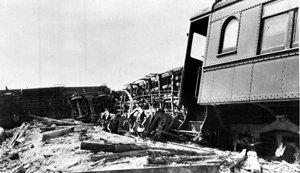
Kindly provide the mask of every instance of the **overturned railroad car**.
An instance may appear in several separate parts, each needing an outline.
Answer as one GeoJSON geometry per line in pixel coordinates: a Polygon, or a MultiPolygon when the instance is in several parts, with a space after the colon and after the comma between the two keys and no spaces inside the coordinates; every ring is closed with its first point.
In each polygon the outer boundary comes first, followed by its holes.
{"type": "Polygon", "coordinates": [[[102,86],[96,87],[71,87],[65,88],[62,92],[64,96],[68,98],[68,102],[71,108],[71,117],[77,120],[82,120],[80,121],[87,122],[91,121],[93,122],[97,121],[99,114],[103,112],[107,109],[111,111],[112,111],[113,107],[111,91],[107,86],[103,85],[102,86]]]}
{"type": "Polygon", "coordinates": [[[185,109],[178,104],[178,97],[180,84],[182,73],[182,66],[162,73],[150,74],[143,78],[128,84],[124,91],[118,91],[120,95],[118,102],[116,114],[112,114],[113,119],[109,119],[109,121],[117,126],[119,131],[123,130],[138,134],[144,137],[148,136],[152,139],[158,140],[163,135],[179,137],[180,130],[186,119],[185,109]]]}
{"type": "MultiPolygon", "coordinates": [[[[180,93],[180,104],[187,106],[197,104],[205,108],[206,118],[201,130],[203,143],[209,146],[235,150],[251,146],[261,155],[273,157],[281,147],[296,153],[299,148],[299,39],[298,0],[216,0],[213,5],[191,18],[189,35],[180,93]]],[[[290,161],[294,158],[290,155],[283,159],[290,161]]],[[[284,157],[284,154],[276,157],[284,157]]]]}
{"type": "Polygon", "coordinates": [[[0,90],[0,127],[7,129],[8,128],[12,128],[15,126],[19,125],[27,118],[26,113],[27,112],[23,109],[25,105],[21,100],[21,90],[11,90],[5,89],[7,90],[0,90]]]}
{"type": "Polygon", "coordinates": [[[10,89],[0,90],[0,127],[7,128],[12,128],[21,124],[25,121],[28,121],[28,114],[32,114],[37,116],[53,118],[69,118],[71,117],[78,120],[87,121],[96,121],[100,113],[105,111],[105,109],[112,110],[114,105],[112,98],[112,91],[108,87],[103,85],[104,86],[76,87],[53,87],[41,88],[19,89],[10,89]]]}

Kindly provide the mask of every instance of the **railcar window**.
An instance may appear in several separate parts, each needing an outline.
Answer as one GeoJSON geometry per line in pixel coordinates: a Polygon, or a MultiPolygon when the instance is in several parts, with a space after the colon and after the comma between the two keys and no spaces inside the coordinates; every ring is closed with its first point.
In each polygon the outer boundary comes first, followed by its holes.
{"type": "Polygon", "coordinates": [[[238,34],[238,26],[239,24],[237,19],[235,18],[230,18],[232,19],[228,19],[224,24],[222,28],[221,39],[220,49],[219,53],[224,53],[236,50],[238,34]]]}
{"type": "Polygon", "coordinates": [[[191,53],[191,57],[199,60],[203,60],[204,55],[205,51],[205,49],[206,37],[202,35],[195,33],[193,33],[193,37],[191,53]]]}
{"type": "Polygon", "coordinates": [[[261,53],[264,53],[284,49],[285,43],[286,43],[288,24],[288,13],[284,13],[276,16],[264,19],[263,25],[263,29],[261,45],[261,53]]]}
{"type": "Polygon", "coordinates": [[[294,34],[295,32],[293,39],[293,47],[298,47],[299,45],[299,29],[298,16],[298,12],[296,12],[295,15],[295,21],[294,34]]]}

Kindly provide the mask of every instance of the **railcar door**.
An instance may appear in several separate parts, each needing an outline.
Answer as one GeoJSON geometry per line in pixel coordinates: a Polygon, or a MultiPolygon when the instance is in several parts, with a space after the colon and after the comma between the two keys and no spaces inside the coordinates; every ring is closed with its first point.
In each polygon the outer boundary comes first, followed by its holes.
{"type": "Polygon", "coordinates": [[[201,76],[203,60],[205,56],[205,52],[207,32],[209,24],[209,14],[199,19],[192,21],[190,28],[187,48],[181,84],[180,89],[180,101],[179,99],[180,104],[185,105],[185,106],[197,103],[198,88],[199,88],[201,76]]]}

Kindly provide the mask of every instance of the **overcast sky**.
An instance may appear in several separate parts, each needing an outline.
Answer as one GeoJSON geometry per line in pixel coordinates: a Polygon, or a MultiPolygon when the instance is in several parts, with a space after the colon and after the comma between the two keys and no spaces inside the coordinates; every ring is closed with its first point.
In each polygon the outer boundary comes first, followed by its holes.
{"type": "Polygon", "coordinates": [[[183,1],[175,0],[25,0],[0,0],[0,89],[6,88],[24,88],[51,87],[60,85],[69,86],[98,86],[104,83],[113,90],[122,89],[124,85],[145,76],[150,73],[160,73],[178,67],[183,66],[189,27],[189,18],[202,9],[211,5],[215,0],[187,0],[183,1]]]}

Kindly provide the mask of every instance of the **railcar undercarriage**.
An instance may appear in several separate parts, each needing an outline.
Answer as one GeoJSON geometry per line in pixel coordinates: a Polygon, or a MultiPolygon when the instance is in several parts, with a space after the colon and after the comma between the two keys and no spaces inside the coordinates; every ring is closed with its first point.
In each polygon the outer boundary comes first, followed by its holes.
{"type": "Polygon", "coordinates": [[[208,106],[208,115],[202,128],[202,144],[207,146],[219,148],[227,150],[241,151],[242,149],[255,150],[260,156],[271,159],[280,160],[285,160],[289,162],[293,162],[298,159],[299,153],[299,101],[290,101],[286,102],[277,102],[255,103],[228,105],[218,105],[208,106]]]}

